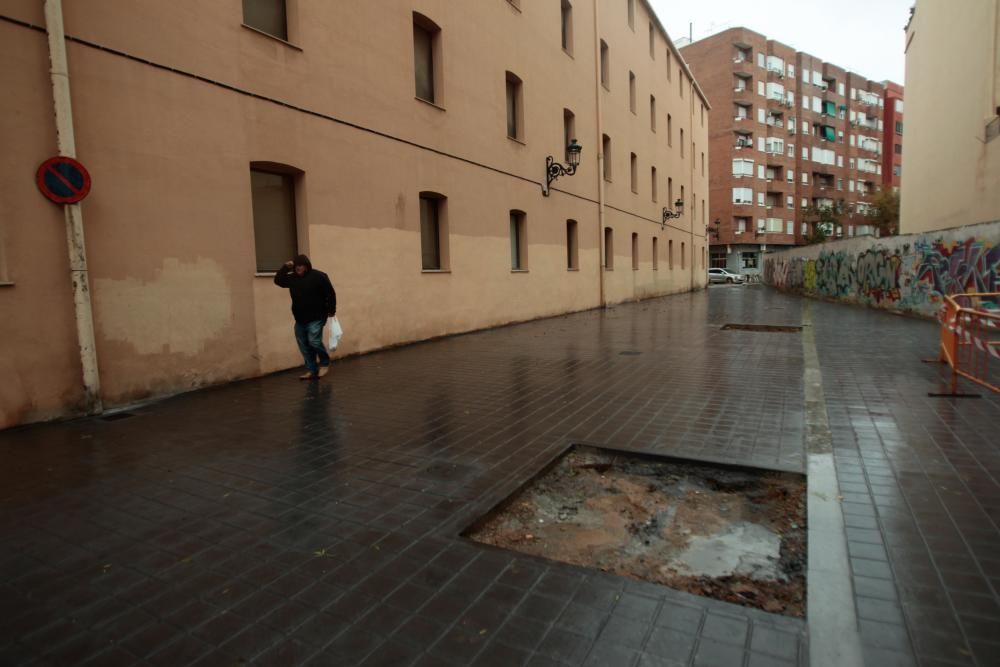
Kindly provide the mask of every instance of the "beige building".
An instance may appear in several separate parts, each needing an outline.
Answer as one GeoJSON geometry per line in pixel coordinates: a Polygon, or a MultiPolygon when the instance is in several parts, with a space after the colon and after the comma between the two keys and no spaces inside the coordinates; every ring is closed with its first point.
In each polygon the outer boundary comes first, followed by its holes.
{"type": "Polygon", "coordinates": [[[90,285],[75,309],[63,207],[45,200],[35,186],[35,169],[57,151],[46,19],[40,0],[9,0],[0,11],[0,53],[4,94],[0,99],[0,341],[0,428],[82,412],[90,397],[111,406],[299,365],[287,293],[272,284],[272,271],[294,252],[306,252],[335,282],[345,337],[338,355],[702,287],[706,283],[707,101],[659,23],[643,0],[492,0],[473,3],[427,0],[350,3],[277,0],[154,3],[66,2],[63,8],[76,156],[88,167],[94,186],[81,207],[90,285]],[[564,163],[568,139],[584,146],[578,171],[557,179],[544,197],[546,155],[564,163]],[[95,356],[79,349],[77,329],[91,303],[95,356]],[[663,221],[662,210],[683,199],[683,215],[663,221]]]}
{"type": "Polygon", "coordinates": [[[906,32],[906,165],[901,187],[901,233],[914,233],[1000,220],[1000,0],[974,0],[958,3],[942,0],[918,0],[906,32]]]}

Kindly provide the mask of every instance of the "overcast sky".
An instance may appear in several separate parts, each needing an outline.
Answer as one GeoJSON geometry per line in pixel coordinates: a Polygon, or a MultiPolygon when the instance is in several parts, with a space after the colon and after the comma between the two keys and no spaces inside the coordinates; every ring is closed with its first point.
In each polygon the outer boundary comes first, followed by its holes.
{"type": "Polygon", "coordinates": [[[732,27],[743,26],[828,62],[876,81],[888,79],[904,84],[904,28],[915,0],[771,0],[765,2],[746,0],[649,0],[673,41],[688,36],[689,22],[693,23],[693,35],[696,40],[732,27]]]}

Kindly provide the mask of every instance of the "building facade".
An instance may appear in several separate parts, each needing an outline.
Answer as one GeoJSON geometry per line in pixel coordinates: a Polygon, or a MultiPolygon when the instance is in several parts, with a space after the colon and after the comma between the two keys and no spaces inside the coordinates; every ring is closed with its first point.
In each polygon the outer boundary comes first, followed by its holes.
{"type": "Polygon", "coordinates": [[[287,293],[272,284],[273,271],[294,253],[305,252],[337,287],[344,354],[703,287],[707,281],[708,102],[646,2],[492,0],[469,6],[444,0],[390,0],[351,4],[269,0],[163,3],[67,2],[63,8],[76,156],[89,168],[94,187],[81,205],[96,356],[80,350],[63,208],[44,199],[35,186],[35,168],[57,150],[45,15],[37,0],[12,0],[0,12],[0,52],[5,64],[0,133],[7,140],[0,166],[0,378],[0,427],[80,413],[91,391],[105,407],[298,366],[287,293]],[[578,170],[555,181],[544,197],[547,155],[564,164],[572,138],[584,146],[578,170]],[[96,362],[100,389],[82,380],[89,359],[96,362]],[[683,214],[664,223],[661,211],[682,199],[683,214]]]}
{"type": "Polygon", "coordinates": [[[936,1],[918,0],[906,30],[907,158],[906,175],[901,184],[900,228],[902,233],[916,233],[1000,220],[1000,46],[1000,0],[984,0],[963,4],[959,12],[952,4],[936,1]],[[947,104],[944,108],[939,81],[948,81],[947,104]]]}
{"type": "Polygon", "coordinates": [[[902,139],[904,127],[903,112],[904,112],[903,87],[891,81],[882,81],[885,90],[884,105],[885,109],[882,142],[883,151],[882,172],[882,183],[884,187],[890,187],[898,192],[901,186],[902,172],[902,139]]]}
{"type": "Polygon", "coordinates": [[[741,273],[760,274],[763,254],[769,250],[806,243],[820,224],[827,236],[841,238],[875,233],[865,215],[883,178],[884,86],[744,28],[734,28],[686,45],[681,51],[714,106],[710,115],[710,207],[713,213],[710,265],[741,273]],[[818,217],[819,210],[833,211],[833,216],[818,217]]]}

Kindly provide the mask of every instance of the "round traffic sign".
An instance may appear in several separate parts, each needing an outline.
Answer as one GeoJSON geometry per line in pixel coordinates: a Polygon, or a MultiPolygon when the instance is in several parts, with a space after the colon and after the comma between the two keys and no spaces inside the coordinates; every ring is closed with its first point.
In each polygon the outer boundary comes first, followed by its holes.
{"type": "Polygon", "coordinates": [[[79,202],[89,193],[91,186],[91,178],[85,167],[78,161],[69,157],[59,156],[47,159],[39,167],[36,174],[36,181],[39,189],[46,198],[58,204],[70,204],[79,202]]]}

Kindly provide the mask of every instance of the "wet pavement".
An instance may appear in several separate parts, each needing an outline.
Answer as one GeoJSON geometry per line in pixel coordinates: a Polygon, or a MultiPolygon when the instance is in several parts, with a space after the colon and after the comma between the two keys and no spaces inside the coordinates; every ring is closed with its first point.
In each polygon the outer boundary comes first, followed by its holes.
{"type": "Polygon", "coordinates": [[[0,665],[603,665],[806,665],[818,619],[784,617],[472,543],[458,534],[574,442],[805,473],[816,405],[805,405],[803,334],[720,331],[722,323],[808,324],[818,353],[824,425],[828,424],[844,526],[827,537],[847,553],[858,635],[867,665],[995,665],[1000,656],[1000,399],[929,399],[942,369],[918,361],[935,353],[936,324],[848,306],[810,302],[756,286],[719,288],[425,343],[339,362],[325,381],[301,384],[289,373],[192,393],[132,411],[134,416],[115,420],[90,419],[0,432],[0,665]]]}

